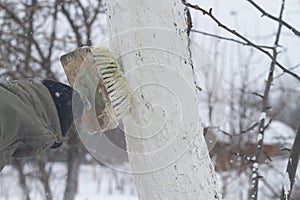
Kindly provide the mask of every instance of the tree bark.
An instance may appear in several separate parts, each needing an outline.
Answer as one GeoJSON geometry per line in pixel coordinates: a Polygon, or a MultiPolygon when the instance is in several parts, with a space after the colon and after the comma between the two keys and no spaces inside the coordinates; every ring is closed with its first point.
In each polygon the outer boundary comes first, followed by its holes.
{"type": "Polygon", "coordinates": [[[78,185],[78,177],[80,165],[80,163],[82,156],[81,143],[76,131],[75,131],[73,127],[71,128],[73,129],[68,132],[69,138],[67,142],[68,147],[67,154],[67,169],[68,167],[67,173],[67,177],[66,182],[67,182],[65,191],[64,196],[64,200],[74,200],[77,193],[78,185]]]}
{"type": "Polygon", "coordinates": [[[284,183],[281,193],[281,200],[290,199],[291,194],[292,192],[293,186],[295,182],[296,173],[299,161],[300,153],[300,124],[299,124],[295,139],[293,144],[289,158],[287,167],[286,172],[286,176],[285,178],[287,179],[286,183],[284,183]]]}
{"type": "MultiPolygon", "coordinates": [[[[251,183],[249,195],[249,199],[253,200],[257,200],[258,196],[259,186],[258,187],[259,182],[259,178],[261,177],[259,174],[259,163],[260,157],[263,151],[263,147],[264,143],[263,143],[265,127],[266,125],[266,114],[269,110],[270,105],[269,104],[269,97],[273,81],[274,72],[276,64],[278,53],[276,46],[277,47],[279,46],[279,42],[282,30],[282,23],[279,23],[275,39],[273,53],[272,51],[273,60],[272,60],[268,74],[268,76],[264,90],[264,93],[262,103],[262,110],[259,122],[257,140],[256,150],[255,154],[253,158],[252,170],[251,183]]],[[[278,19],[282,19],[284,9],[285,1],[286,0],[282,0],[281,5],[280,13],[278,19]]]]}
{"type": "Polygon", "coordinates": [[[13,163],[14,167],[17,169],[18,173],[19,180],[19,184],[22,190],[23,194],[24,200],[30,200],[30,194],[29,196],[30,191],[26,183],[26,177],[23,171],[23,169],[22,160],[14,160],[13,163]]]}
{"type": "Polygon", "coordinates": [[[42,152],[39,156],[37,160],[37,163],[39,167],[40,175],[40,180],[43,185],[45,193],[45,199],[48,200],[53,200],[52,193],[50,186],[50,182],[49,178],[50,174],[46,169],[46,163],[45,152],[42,152]]]}
{"type": "Polygon", "coordinates": [[[118,0],[106,0],[105,4],[110,36],[110,46],[118,60],[133,91],[133,101],[128,115],[124,119],[127,147],[132,173],[134,173],[137,192],[140,200],[153,199],[173,200],[180,199],[194,200],[199,199],[220,199],[217,189],[213,167],[211,163],[207,147],[201,130],[197,99],[195,94],[196,88],[194,82],[193,69],[189,46],[188,30],[190,29],[188,11],[180,0],[156,0],[140,1],[118,0]]]}

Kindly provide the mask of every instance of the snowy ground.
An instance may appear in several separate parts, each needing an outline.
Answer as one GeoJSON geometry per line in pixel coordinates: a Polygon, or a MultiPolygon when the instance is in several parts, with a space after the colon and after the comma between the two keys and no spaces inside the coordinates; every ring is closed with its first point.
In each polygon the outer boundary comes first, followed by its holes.
{"type": "MultiPolygon", "coordinates": [[[[273,161],[268,163],[262,164],[260,170],[260,174],[263,178],[259,181],[259,187],[258,200],[269,200],[278,199],[277,195],[280,194],[282,186],[283,186],[285,171],[287,163],[287,159],[283,159],[278,157],[273,159],[273,161]]],[[[225,196],[227,200],[235,200],[237,199],[244,200],[248,199],[248,191],[250,187],[250,180],[251,174],[250,169],[241,172],[233,171],[218,173],[218,180],[219,186],[221,193],[225,196]]],[[[300,190],[299,184],[300,178],[300,173],[299,169],[298,169],[294,187],[293,190],[293,194],[300,194],[299,190],[300,190]]]]}
{"type": "MultiPolygon", "coordinates": [[[[84,165],[80,167],[79,182],[79,188],[78,193],[76,196],[76,200],[93,200],[97,199],[110,200],[137,200],[135,189],[132,180],[132,175],[121,173],[105,167],[96,165],[84,165]]],[[[22,199],[22,192],[18,184],[18,175],[15,169],[10,166],[6,166],[0,175],[0,200],[18,200],[22,199]]],[[[61,163],[56,163],[52,166],[51,187],[54,200],[62,200],[65,187],[66,177],[66,165],[61,163]]],[[[42,185],[37,178],[37,174],[35,174],[35,167],[29,164],[26,168],[26,172],[29,176],[27,182],[30,188],[30,195],[33,200],[43,200],[44,198],[42,185]]]]}
{"type": "MultiPolygon", "coordinates": [[[[93,200],[97,199],[110,200],[138,200],[131,175],[122,173],[99,165],[84,165],[80,167],[79,182],[79,189],[75,200],[93,200]]],[[[273,193],[278,194],[282,186],[285,168],[286,166],[286,159],[275,158],[271,164],[262,165],[261,174],[264,178],[264,181],[260,181],[259,199],[262,200],[274,199],[273,193]]],[[[217,173],[220,190],[225,196],[227,200],[247,199],[247,193],[249,186],[249,180],[250,174],[246,172],[238,173],[237,171],[217,173]]],[[[0,200],[18,200],[22,199],[22,192],[18,183],[18,175],[15,169],[8,165],[0,174],[0,200]]],[[[54,200],[62,200],[65,187],[66,175],[66,168],[65,164],[59,163],[55,163],[52,167],[53,172],[51,178],[51,187],[54,200]]],[[[37,178],[34,166],[30,165],[26,165],[26,172],[29,176],[27,182],[30,187],[30,194],[33,200],[43,200],[44,198],[42,186],[37,178]]],[[[299,189],[300,174],[298,169],[298,177],[296,181],[295,191],[299,189]]]]}

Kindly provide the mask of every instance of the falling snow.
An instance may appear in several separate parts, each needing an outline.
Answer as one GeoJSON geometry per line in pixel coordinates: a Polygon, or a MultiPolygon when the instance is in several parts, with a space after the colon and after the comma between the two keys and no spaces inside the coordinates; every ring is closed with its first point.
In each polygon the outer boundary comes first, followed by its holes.
{"type": "Polygon", "coordinates": [[[59,98],[60,97],[60,93],[59,92],[55,92],[55,96],[59,98]]]}

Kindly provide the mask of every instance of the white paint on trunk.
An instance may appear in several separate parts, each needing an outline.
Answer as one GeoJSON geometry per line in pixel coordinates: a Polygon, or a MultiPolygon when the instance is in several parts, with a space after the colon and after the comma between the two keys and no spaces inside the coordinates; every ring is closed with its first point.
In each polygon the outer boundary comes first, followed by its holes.
{"type": "Polygon", "coordinates": [[[262,112],[260,116],[259,121],[266,120],[266,112],[262,112]]]}
{"type": "Polygon", "coordinates": [[[284,193],[284,199],[288,199],[289,194],[291,189],[291,181],[289,177],[289,174],[286,172],[284,179],[283,185],[284,193]]]}
{"type": "Polygon", "coordinates": [[[133,173],[135,173],[135,179],[138,195],[141,200],[151,199],[160,200],[176,200],[219,199],[218,195],[213,167],[211,163],[203,135],[198,114],[198,108],[189,45],[189,40],[187,34],[187,26],[186,11],[180,0],[141,0],[137,1],[127,0],[106,0],[105,4],[110,36],[110,48],[116,56],[133,91],[132,109],[124,121],[128,153],[133,173]]]}

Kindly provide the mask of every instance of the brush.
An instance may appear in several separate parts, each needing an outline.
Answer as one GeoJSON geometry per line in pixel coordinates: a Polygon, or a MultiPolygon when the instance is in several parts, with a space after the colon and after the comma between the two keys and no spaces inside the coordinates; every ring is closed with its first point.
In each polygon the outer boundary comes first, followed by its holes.
{"type": "Polygon", "coordinates": [[[129,111],[132,99],[132,94],[127,82],[123,74],[118,67],[117,61],[113,56],[109,49],[100,47],[82,47],[61,57],[61,61],[69,82],[80,95],[85,103],[84,115],[83,116],[83,121],[88,128],[90,133],[95,133],[110,130],[118,126],[118,121],[122,119],[124,115],[129,111]]]}
{"type": "Polygon", "coordinates": [[[111,104],[114,109],[115,114],[117,119],[122,119],[123,115],[128,111],[130,103],[131,98],[132,98],[130,90],[126,80],[123,75],[123,73],[119,70],[116,59],[112,55],[110,51],[106,48],[90,48],[94,58],[96,64],[97,70],[100,76],[103,80],[104,85],[109,97],[111,104]]]}

